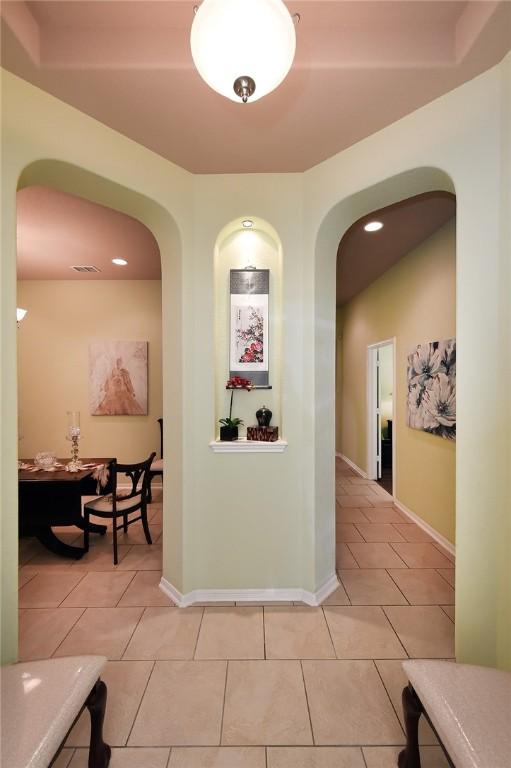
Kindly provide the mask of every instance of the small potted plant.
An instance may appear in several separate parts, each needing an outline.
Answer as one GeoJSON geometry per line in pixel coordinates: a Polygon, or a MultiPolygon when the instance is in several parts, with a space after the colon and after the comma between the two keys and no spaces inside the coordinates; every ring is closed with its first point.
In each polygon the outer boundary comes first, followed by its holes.
{"type": "Polygon", "coordinates": [[[236,418],[233,419],[229,417],[218,420],[222,426],[220,428],[220,441],[233,441],[238,439],[238,427],[244,424],[243,420],[236,418]]]}
{"type": "Polygon", "coordinates": [[[252,389],[253,385],[251,380],[236,376],[229,379],[226,384],[226,388],[231,390],[229,417],[220,419],[219,422],[222,426],[220,428],[220,441],[233,441],[238,439],[238,427],[244,424],[243,420],[236,418],[232,418],[233,397],[235,389],[244,389],[248,391],[252,389]]]}

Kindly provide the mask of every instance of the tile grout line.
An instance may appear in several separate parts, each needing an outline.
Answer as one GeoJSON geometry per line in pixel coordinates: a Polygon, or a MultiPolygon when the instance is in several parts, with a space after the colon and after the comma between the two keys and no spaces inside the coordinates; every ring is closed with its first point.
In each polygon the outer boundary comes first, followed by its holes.
{"type": "MultiPolygon", "coordinates": [[[[333,639],[331,631],[327,617],[325,612],[325,608],[322,606],[320,606],[323,613],[323,618],[326,624],[330,639],[330,640],[334,654],[334,658],[337,660],[338,659],[337,652],[333,639]]],[[[344,607],[342,606],[336,606],[339,607],[344,607]]],[[[337,607],[335,606],[330,606],[333,607],[337,607]]]]}
{"type": "MultiPolygon", "coordinates": [[[[397,639],[405,654],[405,660],[411,658],[404,644],[401,640],[390,618],[385,610],[385,606],[379,606],[384,615],[391,627],[397,639]]],[[[411,607],[409,606],[396,606],[399,607],[411,607]]],[[[394,606],[386,606],[389,607],[396,607],[394,606]]]]}
{"type": "MultiPolygon", "coordinates": [[[[411,606],[412,604],[401,589],[399,585],[393,577],[389,569],[385,569],[385,571],[395,585],[398,590],[402,595],[405,600],[407,605],[411,606]]],[[[402,569],[397,569],[400,570],[404,570],[402,569]]]]}
{"type": "MultiPolygon", "coordinates": [[[[121,594],[114,607],[119,607],[119,605],[120,601],[128,589],[131,585],[138,573],[136,570],[132,572],[132,577],[127,584],[125,588],[121,594]]],[[[131,571],[126,571],[127,574],[131,571]]]]}
{"type": "Polygon", "coordinates": [[[222,744],[223,740],[223,733],[224,719],[226,699],[227,684],[229,668],[229,659],[226,662],[225,674],[224,687],[221,718],[219,740],[219,748],[222,744]]]}
{"type": "Polygon", "coordinates": [[[315,737],[313,728],[309,702],[307,689],[304,672],[303,665],[303,660],[300,658],[299,662],[302,675],[302,678],[304,689],[308,714],[312,740],[312,746],[316,746],[315,737]]]}
{"type": "Polygon", "coordinates": [[[376,662],[377,660],[373,658],[373,664],[377,674],[382,684],[389,701],[398,721],[400,727],[402,732],[406,738],[406,733],[404,728],[399,717],[399,715],[393,703],[392,699],[383,679],[382,675],[380,673],[378,666],[376,662]]]}
{"type": "Polygon", "coordinates": [[[200,620],[196,638],[195,641],[193,651],[191,658],[192,661],[197,660],[196,658],[196,654],[201,630],[206,608],[202,607],[201,617],[200,620]]]}
{"type": "MultiPolygon", "coordinates": [[[[134,628],[125,644],[123,649],[120,655],[118,660],[124,660],[124,656],[142,619],[145,613],[146,609],[147,608],[143,608],[135,624],[134,628]]],[[[127,610],[134,610],[134,607],[129,606],[127,610]]]]}
{"type": "MultiPolygon", "coordinates": [[[[51,654],[51,658],[55,658],[55,654],[67,638],[71,632],[82,618],[87,609],[88,608],[77,608],[82,611],[76,620],[62,639],[58,644],[51,654]]],[[[53,610],[59,610],[58,608],[53,610]]],[[[44,610],[43,608],[39,610],[44,610]]]]}
{"type": "MultiPolygon", "coordinates": [[[[142,702],[146,693],[148,687],[156,666],[156,660],[153,660],[151,670],[149,674],[141,696],[130,728],[125,741],[124,747],[127,747],[132,731],[140,710],[142,702]]],[[[121,663],[120,659],[113,663],[121,663]]]]}

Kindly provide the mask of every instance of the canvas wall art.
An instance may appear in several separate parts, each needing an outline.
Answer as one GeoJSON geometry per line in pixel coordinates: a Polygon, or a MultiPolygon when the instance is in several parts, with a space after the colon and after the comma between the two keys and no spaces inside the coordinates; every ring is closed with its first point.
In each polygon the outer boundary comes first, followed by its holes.
{"type": "Polygon", "coordinates": [[[407,412],[407,423],[409,427],[435,434],[447,439],[455,440],[456,436],[456,339],[419,344],[408,357],[407,379],[408,387],[407,412]]]}
{"type": "Polygon", "coordinates": [[[96,341],[89,344],[89,391],[91,415],[147,415],[147,341],[96,341]]]}

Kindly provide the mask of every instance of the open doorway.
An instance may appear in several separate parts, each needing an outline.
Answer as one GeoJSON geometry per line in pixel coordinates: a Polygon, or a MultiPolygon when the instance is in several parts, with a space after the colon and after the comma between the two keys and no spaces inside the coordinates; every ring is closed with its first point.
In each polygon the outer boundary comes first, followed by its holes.
{"type": "Polygon", "coordinates": [[[376,482],[390,494],[394,496],[394,481],[395,411],[394,407],[395,355],[395,349],[394,338],[368,347],[368,439],[368,477],[376,482]]]}

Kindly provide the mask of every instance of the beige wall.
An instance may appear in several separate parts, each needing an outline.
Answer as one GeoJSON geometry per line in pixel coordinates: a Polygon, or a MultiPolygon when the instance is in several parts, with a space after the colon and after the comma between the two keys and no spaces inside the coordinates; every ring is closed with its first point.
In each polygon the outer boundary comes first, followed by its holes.
{"type": "Polygon", "coordinates": [[[159,428],[155,420],[162,415],[161,316],[161,281],[106,280],[90,282],[84,281],[26,281],[18,283],[18,304],[29,310],[18,331],[19,403],[20,456],[32,457],[40,450],[55,450],[59,456],[68,457],[71,444],[65,440],[66,410],[80,410],[83,437],[80,443],[81,456],[114,456],[126,462],[142,460],[153,450],[159,452],[159,428]],[[88,370],[88,351],[89,341],[120,340],[148,341],[148,416],[91,416],[89,411],[88,370]]]}
{"type": "Polygon", "coordinates": [[[396,453],[395,480],[396,498],[450,541],[454,543],[455,523],[455,443],[406,426],[407,355],[419,343],[455,337],[455,276],[456,264],[455,221],[452,220],[396,264],[381,277],[343,307],[342,345],[343,367],[342,390],[337,392],[341,402],[342,420],[337,449],[364,471],[368,470],[367,440],[367,346],[396,337],[395,421],[393,428],[396,453]]]}

